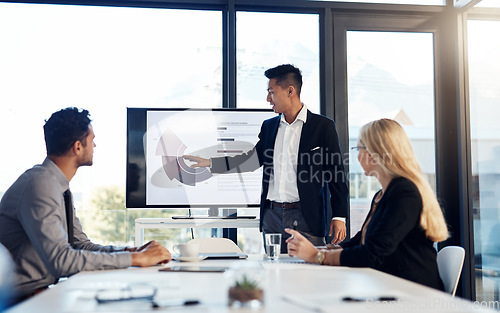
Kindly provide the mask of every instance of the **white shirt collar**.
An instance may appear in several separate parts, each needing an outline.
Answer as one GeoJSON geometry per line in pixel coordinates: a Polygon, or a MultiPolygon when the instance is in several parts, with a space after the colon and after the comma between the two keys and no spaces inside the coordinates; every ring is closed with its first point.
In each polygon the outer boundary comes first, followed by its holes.
{"type": "MultiPolygon", "coordinates": [[[[302,108],[299,112],[296,118],[290,125],[291,125],[297,122],[297,121],[301,121],[304,123],[306,123],[307,117],[307,108],[305,104],[302,104],[302,108]]],[[[285,119],[285,118],[284,114],[281,114],[281,122],[288,123],[285,119]]]]}

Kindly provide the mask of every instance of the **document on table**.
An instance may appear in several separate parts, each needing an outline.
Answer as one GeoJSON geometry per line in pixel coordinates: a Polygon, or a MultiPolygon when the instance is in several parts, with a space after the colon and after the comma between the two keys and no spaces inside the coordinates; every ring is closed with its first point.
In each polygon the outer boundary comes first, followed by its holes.
{"type": "MultiPolygon", "coordinates": [[[[184,299],[188,296],[181,286],[180,278],[176,277],[166,280],[154,280],[146,278],[140,280],[132,281],[118,280],[117,276],[107,281],[87,281],[76,284],[69,281],[63,283],[73,283],[66,289],[65,298],[66,308],[62,311],[70,313],[107,312],[140,312],[152,310],[153,302],[149,300],[116,301],[100,304],[96,300],[96,296],[99,292],[114,291],[121,292],[120,295],[126,295],[127,288],[134,285],[142,285],[151,286],[157,289],[155,298],[159,301],[174,299],[184,299]]],[[[110,273],[102,273],[105,275],[110,273]]]]}
{"type": "Polygon", "coordinates": [[[315,265],[305,263],[302,259],[295,257],[291,257],[285,254],[281,254],[279,258],[275,260],[266,259],[266,258],[261,262],[262,266],[266,269],[273,269],[278,268],[282,270],[290,269],[303,268],[305,267],[303,266],[309,266],[318,267],[315,265]]]}
{"type": "Polygon", "coordinates": [[[464,312],[495,312],[479,306],[476,303],[458,298],[453,298],[447,294],[443,293],[442,297],[428,298],[420,297],[398,290],[388,290],[388,291],[360,294],[340,294],[324,293],[311,295],[297,294],[282,294],[283,300],[313,312],[329,313],[350,312],[379,312],[388,313],[415,312],[438,313],[455,312],[459,309],[464,312]]]}
{"type": "Polygon", "coordinates": [[[409,303],[411,296],[400,291],[395,290],[382,293],[360,294],[355,295],[349,294],[340,294],[324,293],[311,295],[297,294],[283,294],[282,297],[286,302],[289,302],[308,310],[316,312],[335,313],[346,311],[353,312],[367,312],[378,309],[382,312],[396,312],[400,313],[402,308],[400,305],[402,302],[409,303]]]}

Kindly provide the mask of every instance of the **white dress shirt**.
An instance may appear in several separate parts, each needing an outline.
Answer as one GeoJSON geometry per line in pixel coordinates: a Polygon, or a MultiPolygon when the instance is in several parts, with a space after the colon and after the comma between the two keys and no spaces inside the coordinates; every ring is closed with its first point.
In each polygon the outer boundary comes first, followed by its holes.
{"type": "Polygon", "coordinates": [[[304,104],[295,120],[290,124],[285,120],[285,116],[282,113],[274,147],[273,164],[273,173],[270,178],[269,188],[267,198],[269,200],[279,202],[295,202],[300,201],[297,184],[297,164],[300,139],[303,125],[307,119],[307,109],[304,104]]]}

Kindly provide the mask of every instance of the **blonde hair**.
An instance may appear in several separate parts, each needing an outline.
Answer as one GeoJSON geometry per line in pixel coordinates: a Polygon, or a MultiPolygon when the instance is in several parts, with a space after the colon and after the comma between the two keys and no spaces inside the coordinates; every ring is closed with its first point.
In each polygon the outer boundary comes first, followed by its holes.
{"type": "Polygon", "coordinates": [[[420,217],[420,225],[425,232],[427,237],[434,242],[438,242],[446,240],[449,236],[447,227],[442,210],[437,200],[436,195],[423,175],[419,164],[414,153],[409,139],[400,124],[393,120],[387,119],[380,119],[369,123],[363,126],[360,131],[360,140],[372,157],[382,168],[387,174],[393,177],[403,177],[413,182],[418,189],[422,199],[423,208],[420,217]]]}

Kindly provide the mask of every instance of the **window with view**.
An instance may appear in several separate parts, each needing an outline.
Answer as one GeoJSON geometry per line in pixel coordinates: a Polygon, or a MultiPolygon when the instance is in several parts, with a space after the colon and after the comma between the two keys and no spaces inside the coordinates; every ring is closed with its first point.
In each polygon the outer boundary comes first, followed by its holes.
{"type": "MultiPolygon", "coordinates": [[[[303,88],[301,94],[301,100],[311,112],[319,113],[320,109],[319,64],[319,14],[272,13],[251,12],[237,12],[237,56],[237,108],[261,108],[270,109],[269,103],[266,101],[268,80],[264,75],[265,70],[283,64],[291,63],[302,71],[303,79],[303,88]],[[294,36],[286,36],[278,35],[283,28],[294,36]]],[[[238,232],[245,233],[247,238],[254,238],[259,235],[258,231],[251,229],[242,229],[238,232]]],[[[258,216],[260,209],[245,209],[244,213],[250,213],[258,216]]],[[[254,242],[251,246],[257,246],[254,242]]]]}
{"type": "MultiPolygon", "coordinates": [[[[207,108],[222,107],[222,11],[209,11],[33,4],[0,3],[0,131],[5,152],[0,159],[0,197],[22,172],[36,164],[40,164],[46,155],[42,127],[53,112],[69,106],[89,109],[93,122],[96,146],[93,166],[80,169],[71,184],[77,211],[90,238],[101,243],[129,244],[133,242],[134,218],[164,216],[176,213],[157,210],[125,210],[125,181],[126,107],[186,107],[207,108]]],[[[187,230],[160,232],[152,230],[149,239],[159,239],[167,248],[187,237],[187,230]]]]}
{"type": "MultiPolygon", "coordinates": [[[[500,50],[500,40],[497,34],[500,30],[500,21],[476,20],[469,20],[467,24],[468,36],[469,90],[470,108],[470,127],[472,190],[474,241],[476,292],[477,301],[494,300],[497,304],[499,299],[500,249],[498,238],[500,234],[500,167],[497,163],[500,159],[500,127],[498,123],[500,95],[500,62],[497,57],[500,50]]],[[[498,309],[498,304],[494,307],[498,309]]]]}
{"type": "MultiPolygon", "coordinates": [[[[402,125],[411,141],[412,145],[424,174],[428,179],[431,186],[435,186],[435,151],[434,84],[433,33],[379,32],[347,31],[348,106],[349,142],[350,147],[356,146],[360,127],[370,121],[382,118],[392,118],[402,125]]],[[[355,235],[361,227],[369,208],[372,197],[381,187],[376,179],[365,175],[355,156],[351,151],[349,161],[350,193],[351,235],[355,235]]]]}
{"type": "Polygon", "coordinates": [[[301,95],[301,100],[312,112],[319,113],[320,104],[319,73],[319,15],[313,14],[269,13],[247,12],[237,12],[237,108],[271,108],[266,100],[267,94],[267,80],[264,75],[264,71],[281,64],[290,63],[301,69],[304,83],[301,95]],[[275,34],[281,29],[285,29],[294,36],[284,36],[275,34]]]}

